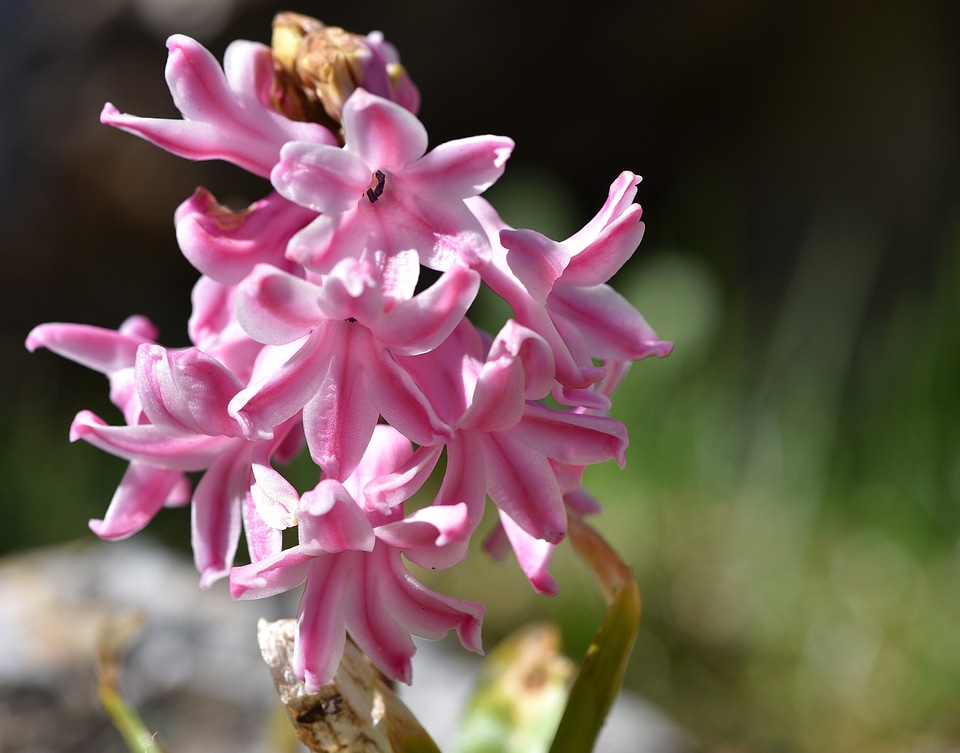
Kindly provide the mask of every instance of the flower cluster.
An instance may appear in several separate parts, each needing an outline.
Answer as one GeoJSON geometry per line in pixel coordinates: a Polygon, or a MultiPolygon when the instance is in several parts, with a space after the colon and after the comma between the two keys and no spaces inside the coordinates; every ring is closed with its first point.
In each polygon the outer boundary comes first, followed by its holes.
{"type": "Polygon", "coordinates": [[[427,132],[415,115],[420,98],[391,46],[378,34],[361,37],[288,13],[275,21],[273,48],[242,40],[229,45],[222,68],[205,48],[185,36],[170,37],[166,78],[182,120],[135,117],[106,104],[101,121],[144,138],[168,151],[193,160],[222,159],[270,180],[274,192],[241,211],[230,210],[201,188],[175,211],[176,234],[181,251],[202,275],[194,287],[189,348],[164,348],[149,320],[132,316],[116,331],[59,322],[39,326],[28,335],[27,348],[45,347],[105,374],[126,425],[111,425],[87,410],[76,415],[70,434],[130,462],[103,520],[90,521],[96,535],[117,540],[141,530],[164,505],[191,505],[193,552],[204,588],[227,575],[234,598],[259,598],[306,584],[300,604],[296,670],[310,692],[332,678],[348,633],[386,675],[409,683],[413,635],[434,639],[455,628],[464,646],[479,652],[483,607],[429,590],[409,573],[403,558],[425,568],[446,568],[463,561],[489,497],[500,516],[487,548],[512,550],[534,589],[550,594],[557,588],[547,569],[553,549],[565,536],[568,516],[592,512],[596,505],[580,484],[585,466],[613,459],[622,465],[628,437],[623,425],[604,414],[629,362],[670,352],[634,308],[605,283],[634,252],[644,230],[634,198],[639,178],[628,171],[616,178],[599,213],[582,230],[561,242],[506,224],[480,195],[502,175],[514,143],[505,137],[482,136],[451,141],[428,150],[427,132]],[[509,303],[514,316],[490,336],[465,317],[482,284],[509,303]],[[282,473],[283,466],[305,449],[319,469],[317,486],[300,494],[282,473]],[[409,503],[446,453],[440,490],[428,505],[409,503]],[[242,529],[252,564],[233,566],[242,529]],[[296,526],[298,545],[284,548],[282,530],[296,526]]]}

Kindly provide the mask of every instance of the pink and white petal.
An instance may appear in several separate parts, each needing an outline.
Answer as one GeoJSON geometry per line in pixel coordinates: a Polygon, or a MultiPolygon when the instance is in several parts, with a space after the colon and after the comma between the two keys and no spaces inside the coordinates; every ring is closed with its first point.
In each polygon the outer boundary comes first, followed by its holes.
{"type": "Polygon", "coordinates": [[[511,428],[522,417],[526,399],[539,399],[549,394],[555,375],[552,352],[546,341],[536,333],[508,319],[491,345],[487,358],[478,376],[471,405],[461,421],[460,428],[487,431],[499,431],[511,428]]]}
{"type": "Polygon", "coordinates": [[[455,506],[461,503],[465,504],[473,529],[477,527],[482,519],[487,491],[487,466],[485,458],[485,435],[475,432],[457,432],[454,439],[446,445],[447,459],[444,477],[434,502],[436,506],[455,506]]]}
{"type": "Polygon", "coordinates": [[[276,84],[276,76],[273,56],[270,48],[264,44],[245,40],[235,40],[228,45],[224,53],[223,66],[224,76],[230,89],[241,98],[249,99],[252,94],[256,101],[269,107],[271,94],[276,84]]]}
{"type": "Polygon", "coordinates": [[[522,286],[527,295],[536,303],[542,305],[546,302],[555,282],[563,273],[571,258],[570,253],[563,245],[555,242],[532,230],[523,230],[503,229],[499,235],[499,240],[505,251],[505,262],[510,272],[522,286]]]}
{"type": "Polygon", "coordinates": [[[633,361],[652,356],[664,357],[672,351],[672,343],[661,341],[639,312],[622,296],[607,284],[587,288],[562,285],[557,285],[548,304],[551,314],[556,318],[565,320],[578,329],[593,358],[622,361],[633,361]]]}
{"type": "MultiPolygon", "coordinates": [[[[260,169],[250,171],[265,176],[277,161],[280,148],[284,143],[294,140],[307,140],[325,144],[336,144],[336,138],[320,124],[291,121],[262,102],[258,96],[262,87],[265,66],[273,66],[270,48],[257,43],[240,41],[228,47],[229,58],[224,61],[229,68],[230,81],[211,53],[194,40],[182,35],[173,35],[167,40],[168,54],[165,76],[175,104],[187,120],[211,124],[220,132],[223,140],[243,147],[241,156],[260,169]],[[254,89],[236,90],[235,86],[250,86],[254,89]]],[[[251,170],[235,158],[228,160],[251,170]]]]}
{"type": "Polygon", "coordinates": [[[365,372],[375,366],[369,361],[368,332],[357,323],[331,322],[328,331],[329,360],[322,380],[304,407],[303,424],[310,455],[327,477],[342,481],[350,475],[361,461],[377,423],[380,413],[370,397],[365,372]]]}
{"type": "Polygon", "coordinates": [[[270,176],[272,184],[279,194],[291,201],[316,212],[329,213],[343,212],[357,205],[371,181],[371,170],[361,158],[351,152],[332,146],[301,141],[294,141],[285,144],[280,151],[280,160],[272,170],[270,176]]]}
{"type": "Polygon", "coordinates": [[[392,475],[409,461],[413,453],[413,447],[410,441],[391,426],[379,423],[375,428],[362,459],[355,470],[344,483],[346,487],[358,502],[361,502],[364,487],[373,480],[388,475],[392,475]]]}
{"type": "Polygon", "coordinates": [[[260,515],[251,493],[247,493],[242,506],[242,522],[249,555],[252,562],[256,562],[272,558],[281,552],[283,543],[281,530],[268,524],[260,515]]]}
{"type": "Polygon", "coordinates": [[[568,285],[591,286],[605,283],[631,258],[642,238],[644,231],[644,224],[640,222],[641,210],[640,205],[632,205],[626,212],[604,228],[596,238],[581,251],[572,257],[563,274],[561,282],[568,285]]]}
{"type": "Polygon", "coordinates": [[[333,554],[351,550],[368,552],[373,550],[375,543],[374,530],[366,516],[343,485],[331,479],[321,480],[315,489],[305,492],[301,499],[299,527],[299,544],[305,552],[316,555],[333,554]]]}
{"type": "Polygon", "coordinates": [[[195,432],[212,436],[239,436],[240,432],[236,422],[227,415],[226,408],[229,401],[243,386],[238,379],[213,358],[193,348],[173,352],[154,344],[144,344],[139,348],[136,366],[138,392],[144,412],[153,424],[159,428],[174,431],[195,432]]]}
{"type": "Polygon", "coordinates": [[[455,629],[463,646],[469,650],[482,655],[481,628],[485,610],[481,604],[452,598],[427,588],[406,570],[398,553],[387,549],[384,553],[382,564],[378,569],[381,575],[378,592],[394,620],[406,631],[413,635],[431,640],[442,638],[449,630],[455,629]]]}
{"type": "Polygon", "coordinates": [[[396,470],[374,478],[362,486],[362,491],[358,496],[365,509],[382,513],[413,496],[427,480],[435,467],[443,450],[443,444],[430,447],[420,447],[411,455],[406,463],[395,466],[396,470]]]}
{"type": "Polygon", "coordinates": [[[387,547],[379,546],[373,553],[357,557],[355,568],[356,586],[343,595],[346,625],[351,637],[377,667],[390,678],[409,684],[412,679],[411,658],[416,649],[408,631],[395,620],[387,600],[393,590],[389,561],[394,556],[399,563],[399,553],[393,552],[387,547]]]}
{"type": "Polygon", "coordinates": [[[414,191],[422,196],[436,194],[444,198],[464,198],[481,194],[497,181],[502,175],[507,161],[514,147],[514,143],[510,138],[494,136],[476,136],[443,143],[404,169],[404,177],[414,191]]]}
{"type": "Polygon", "coordinates": [[[174,434],[165,432],[150,424],[131,426],[111,426],[89,411],[80,411],[75,418],[70,429],[70,441],[81,439],[111,454],[133,461],[140,461],[161,468],[184,471],[195,471],[207,468],[234,440],[219,436],[215,437],[195,434],[174,434]]]}
{"type": "Polygon", "coordinates": [[[59,355],[91,369],[109,375],[121,369],[134,367],[138,345],[153,339],[140,336],[88,325],[65,323],[46,323],[33,328],[26,338],[26,348],[32,352],[41,347],[46,348],[59,355]]]}
{"type": "Polygon", "coordinates": [[[224,138],[224,132],[214,124],[195,121],[140,117],[122,113],[113,104],[107,103],[101,112],[100,121],[142,138],[174,155],[195,161],[223,159],[257,175],[266,176],[276,161],[265,156],[259,145],[250,144],[224,138]]]}
{"type": "Polygon", "coordinates": [[[388,350],[378,349],[371,342],[363,361],[362,376],[369,399],[386,421],[414,443],[420,445],[434,445],[446,441],[452,434],[452,428],[438,417],[432,406],[410,375],[399,365],[388,350]]]}
{"type": "Polygon", "coordinates": [[[180,205],[175,214],[176,235],[179,247],[189,262],[202,273],[226,284],[238,284],[259,263],[268,263],[282,269],[290,266],[284,256],[287,245],[292,236],[316,217],[315,212],[304,208],[274,193],[240,211],[233,211],[218,202],[210,192],[198,187],[193,196],[180,205]]]}
{"type": "Polygon", "coordinates": [[[233,599],[246,600],[270,597],[294,589],[308,579],[313,564],[319,559],[305,553],[297,546],[278,553],[272,557],[234,568],[230,571],[230,592],[233,599]]]}
{"type": "Polygon", "coordinates": [[[346,637],[346,611],[342,605],[350,591],[360,591],[357,586],[356,561],[351,552],[338,555],[314,557],[300,603],[298,618],[298,630],[293,662],[294,671],[304,683],[306,692],[314,693],[333,678],[342,658],[346,637]]]}
{"type": "Polygon", "coordinates": [[[466,502],[453,505],[434,505],[418,510],[401,520],[378,526],[375,530],[377,539],[402,552],[405,557],[419,566],[431,570],[444,569],[463,562],[468,555],[469,541],[474,529],[470,521],[466,502]]]}
{"type": "Polygon", "coordinates": [[[565,240],[563,244],[569,248],[574,254],[578,253],[596,238],[604,228],[627,210],[634,200],[641,178],[630,171],[623,171],[612,184],[608,192],[608,198],[599,212],[579,231],[565,240]]]}
{"type": "Polygon", "coordinates": [[[393,181],[395,188],[391,196],[393,211],[388,214],[383,213],[377,236],[389,239],[382,246],[390,253],[412,248],[417,250],[422,264],[429,268],[442,271],[457,263],[479,270],[489,263],[491,252],[489,240],[480,223],[462,200],[444,200],[431,196],[421,197],[412,192],[398,175],[393,181]]]}
{"type": "Polygon", "coordinates": [[[356,257],[366,246],[372,228],[355,208],[345,212],[331,215],[320,215],[302,229],[293,235],[287,246],[286,257],[318,274],[328,274],[337,263],[343,259],[356,257]]]}
{"type": "Polygon", "coordinates": [[[480,286],[480,274],[473,270],[454,263],[432,286],[410,299],[399,303],[372,327],[375,335],[385,346],[398,355],[417,355],[434,349],[450,335],[463,318],[475,298],[480,286]]]}
{"type": "Polygon", "coordinates": [[[316,394],[326,375],[331,353],[326,340],[327,329],[322,322],[294,354],[283,363],[281,367],[268,373],[236,394],[228,406],[228,413],[236,419],[248,438],[265,440],[273,437],[276,428],[297,414],[316,394]]]}
{"type": "Polygon", "coordinates": [[[89,521],[90,528],[100,538],[108,540],[119,540],[124,539],[143,529],[164,505],[180,482],[184,480],[183,474],[179,472],[147,465],[141,462],[131,462],[124,474],[114,494],[103,520],[93,519],[89,521]]]}
{"type": "Polygon", "coordinates": [[[250,483],[250,456],[246,446],[234,446],[231,451],[226,451],[215,460],[200,479],[194,494],[191,510],[192,514],[191,540],[195,564],[201,575],[200,587],[205,589],[221,578],[229,574],[237,548],[242,524],[242,509],[250,483]]]}
{"type": "Polygon", "coordinates": [[[552,543],[559,543],[566,535],[566,513],[560,488],[549,462],[541,450],[528,446],[514,437],[515,429],[508,432],[499,432],[482,436],[487,472],[487,492],[495,504],[533,537],[544,539],[552,543]]]}
{"type": "Polygon", "coordinates": [[[266,264],[258,264],[237,288],[237,318],[243,328],[251,337],[260,342],[273,345],[281,345],[292,342],[309,334],[324,317],[318,304],[321,288],[315,284],[266,264]]]}
{"type": "Polygon", "coordinates": [[[250,489],[252,501],[255,507],[257,515],[268,525],[279,530],[296,525],[300,496],[294,487],[278,472],[270,466],[262,463],[254,462],[251,466],[254,480],[250,489]]]}
{"type": "Polygon", "coordinates": [[[358,89],[347,99],[342,112],[342,119],[345,136],[346,150],[358,156],[369,166],[367,181],[372,170],[384,167],[401,167],[422,157],[426,151],[428,140],[426,129],[413,114],[401,106],[381,97],[371,94],[363,89],[358,89]]]}
{"type": "Polygon", "coordinates": [[[523,443],[528,447],[557,462],[573,465],[585,465],[614,460],[622,467],[626,463],[625,454],[628,443],[628,435],[625,425],[609,417],[555,410],[541,405],[528,403],[524,418],[510,431],[511,437],[523,443]]]}
{"type": "Polygon", "coordinates": [[[586,389],[576,389],[565,387],[557,381],[552,391],[552,397],[561,405],[598,413],[605,413],[610,410],[612,404],[609,398],[593,386],[586,389]]]}
{"type": "Polygon", "coordinates": [[[380,289],[379,272],[369,261],[348,257],[339,261],[323,279],[323,284],[317,287],[317,304],[324,317],[332,319],[347,320],[354,319],[359,321],[366,327],[382,316],[384,305],[380,289]]]}
{"type": "Polygon", "coordinates": [[[500,520],[504,531],[512,547],[521,568],[527,577],[536,592],[547,595],[556,595],[559,589],[555,580],[548,571],[555,545],[544,540],[532,536],[500,509],[500,520]]]}

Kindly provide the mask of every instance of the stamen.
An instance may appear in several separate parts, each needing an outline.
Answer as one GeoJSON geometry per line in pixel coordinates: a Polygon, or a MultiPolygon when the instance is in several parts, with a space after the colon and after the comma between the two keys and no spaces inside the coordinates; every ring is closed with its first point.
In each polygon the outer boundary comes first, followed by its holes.
{"type": "Polygon", "coordinates": [[[385,180],[385,175],[382,171],[378,170],[374,172],[374,177],[376,180],[376,187],[367,188],[366,195],[371,204],[376,202],[383,193],[385,180]]]}

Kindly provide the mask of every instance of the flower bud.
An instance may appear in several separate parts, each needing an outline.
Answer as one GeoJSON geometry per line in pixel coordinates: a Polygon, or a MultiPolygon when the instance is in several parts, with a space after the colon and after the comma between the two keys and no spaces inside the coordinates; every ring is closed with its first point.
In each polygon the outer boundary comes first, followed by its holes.
{"type": "Polygon", "coordinates": [[[356,89],[361,87],[369,92],[396,102],[413,113],[419,107],[419,94],[399,60],[396,50],[377,31],[365,37],[296,13],[284,12],[274,17],[272,44],[276,73],[276,87],[274,93],[274,106],[289,118],[339,126],[343,104],[356,89]]]}

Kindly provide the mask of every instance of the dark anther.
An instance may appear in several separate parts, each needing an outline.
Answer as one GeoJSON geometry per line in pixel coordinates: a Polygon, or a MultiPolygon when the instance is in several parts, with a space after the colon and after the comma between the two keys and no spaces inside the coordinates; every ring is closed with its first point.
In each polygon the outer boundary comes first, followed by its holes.
{"type": "Polygon", "coordinates": [[[376,186],[367,189],[366,194],[371,204],[374,203],[379,199],[382,194],[384,189],[385,175],[382,171],[378,170],[373,174],[377,181],[376,186]]]}
{"type": "Polygon", "coordinates": [[[356,323],[357,321],[357,319],[353,317],[348,317],[345,321],[349,323],[356,323]]]}
{"type": "Polygon", "coordinates": [[[335,694],[327,698],[321,699],[317,705],[297,716],[297,722],[303,724],[309,724],[317,721],[326,716],[339,713],[341,710],[343,700],[341,694],[335,694]]]}

